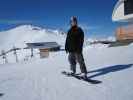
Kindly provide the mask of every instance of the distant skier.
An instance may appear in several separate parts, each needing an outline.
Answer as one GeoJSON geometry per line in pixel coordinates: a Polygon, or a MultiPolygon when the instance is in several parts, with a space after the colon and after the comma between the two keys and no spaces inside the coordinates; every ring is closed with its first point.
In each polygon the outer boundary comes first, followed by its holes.
{"type": "Polygon", "coordinates": [[[84,33],[82,29],[78,26],[78,22],[76,17],[74,16],[72,16],[70,21],[71,27],[68,32],[67,35],[66,41],[65,48],[66,53],[69,53],[69,56],[68,57],[72,73],[71,71],[71,74],[75,74],[76,72],[76,66],[77,62],[79,63],[81,72],[83,73],[83,77],[85,77],[86,79],[87,75],[87,71],[86,66],[84,60],[82,51],[83,51],[84,35],[84,33]]]}

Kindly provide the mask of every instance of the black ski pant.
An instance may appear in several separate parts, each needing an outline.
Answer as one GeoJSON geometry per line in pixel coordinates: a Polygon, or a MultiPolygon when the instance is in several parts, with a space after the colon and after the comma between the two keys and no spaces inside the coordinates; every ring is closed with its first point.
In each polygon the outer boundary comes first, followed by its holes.
{"type": "Polygon", "coordinates": [[[84,61],[83,54],[81,53],[69,53],[68,59],[70,64],[70,68],[72,72],[73,71],[75,74],[76,72],[76,64],[79,63],[81,72],[87,74],[87,71],[86,66],[84,61]]]}

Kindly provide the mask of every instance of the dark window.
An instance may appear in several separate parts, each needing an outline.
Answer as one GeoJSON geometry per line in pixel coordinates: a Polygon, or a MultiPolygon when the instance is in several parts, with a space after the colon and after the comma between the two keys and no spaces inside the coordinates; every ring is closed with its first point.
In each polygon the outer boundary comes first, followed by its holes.
{"type": "Polygon", "coordinates": [[[125,0],[124,3],[124,13],[125,15],[132,14],[133,14],[133,0],[125,0]]]}

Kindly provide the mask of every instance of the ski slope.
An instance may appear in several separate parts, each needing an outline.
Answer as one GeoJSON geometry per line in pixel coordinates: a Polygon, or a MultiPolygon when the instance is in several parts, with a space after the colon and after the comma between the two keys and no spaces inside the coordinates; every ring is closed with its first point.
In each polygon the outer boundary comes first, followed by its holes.
{"type": "MultiPolygon", "coordinates": [[[[97,80],[102,81],[102,83],[94,85],[71,77],[66,77],[60,73],[65,70],[69,72],[69,65],[67,57],[68,55],[63,51],[52,53],[51,52],[49,58],[44,59],[40,59],[36,56],[28,61],[20,61],[19,63],[15,63],[1,64],[0,67],[0,92],[4,96],[0,96],[0,100],[132,100],[133,96],[133,77],[132,79],[133,73],[133,44],[128,46],[118,47],[114,47],[108,48],[107,45],[97,44],[99,45],[88,45],[84,47],[84,57],[88,72],[88,77],[97,80]]],[[[34,41],[40,40],[42,41],[44,38],[50,41],[56,40],[58,42],[63,44],[64,40],[62,36],[49,33],[49,34],[43,32],[43,39],[41,40],[41,35],[38,39],[34,38],[34,41]],[[51,38],[54,40],[49,40],[48,37],[50,38],[51,36],[56,38],[51,38]],[[47,34],[47,39],[44,35],[47,34]]],[[[18,32],[23,33],[22,31],[25,30],[24,32],[29,32],[29,36],[27,40],[31,41],[30,38],[35,34],[39,32],[32,29],[29,31],[29,26],[27,31],[27,26],[21,26],[21,27],[11,30],[14,38],[18,32]]],[[[26,39],[22,37],[22,41],[17,41],[19,46],[23,46],[23,41],[26,39]]],[[[77,64],[77,73],[80,73],[79,66],[77,64]]],[[[8,44],[9,42],[16,43],[8,38],[8,44]]],[[[7,44],[6,47],[11,46],[7,44]]]]}
{"type": "MultiPolygon", "coordinates": [[[[85,62],[86,62],[87,68],[90,73],[88,73],[88,77],[92,77],[94,79],[102,81],[102,83],[97,85],[89,84],[83,81],[78,80],[74,78],[68,77],[66,77],[60,73],[64,70],[69,70],[69,65],[67,61],[67,56],[64,52],[52,53],[48,59],[32,59],[31,61],[27,62],[23,62],[16,64],[10,64],[0,65],[0,92],[4,94],[0,99],[3,100],[132,100],[133,96],[133,77],[132,79],[133,71],[133,52],[132,54],[133,45],[131,45],[126,47],[110,48],[97,49],[91,48],[89,47],[84,49],[85,62]]],[[[79,68],[78,71],[79,73],[79,68]]]]}

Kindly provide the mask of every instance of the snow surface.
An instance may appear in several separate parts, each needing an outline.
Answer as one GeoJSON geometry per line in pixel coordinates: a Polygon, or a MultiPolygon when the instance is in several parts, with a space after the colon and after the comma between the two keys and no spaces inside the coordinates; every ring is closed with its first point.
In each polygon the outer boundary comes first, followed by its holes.
{"type": "MultiPolygon", "coordinates": [[[[132,44],[128,46],[118,47],[113,47],[109,48],[105,47],[99,49],[99,45],[91,46],[86,46],[84,49],[84,54],[85,62],[87,66],[87,70],[89,71],[88,76],[89,77],[96,80],[102,81],[102,83],[96,85],[87,83],[88,82],[81,81],[71,77],[66,77],[60,73],[65,70],[69,72],[69,65],[67,57],[68,55],[63,51],[52,53],[51,52],[49,58],[44,59],[40,59],[36,57],[33,58],[26,62],[22,61],[18,63],[11,63],[0,65],[0,93],[3,93],[4,95],[0,97],[0,100],[132,100],[133,98],[133,77],[132,79],[133,73],[133,44],[132,44]]],[[[79,66],[78,64],[77,68],[77,72],[80,73],[79,66]]],[[[13,31],[18,29],[14,29],[10,31],[13,31]]],[[[63,42],[61,40],[61,38],[59,42],[63,42]]],[[[42,32],[38,35],[43,34],[42,32]]],[[[30,36],[27,38],[30,39],[30,36]]],[[[22,32],[23,30],[20,33],[22,32]]]]}

